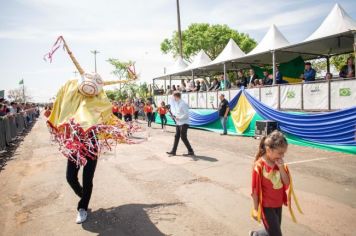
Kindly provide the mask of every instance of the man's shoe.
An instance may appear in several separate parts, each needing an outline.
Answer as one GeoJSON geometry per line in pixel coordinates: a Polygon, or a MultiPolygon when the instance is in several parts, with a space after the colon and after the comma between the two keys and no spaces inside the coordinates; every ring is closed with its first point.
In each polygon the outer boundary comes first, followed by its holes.
{"type": "Polygon", "coordinates": [[[77,218],[76,219],[76,223],[79,224],[80,224],[86,221],[87,217],[87,212],[86,210],[81,208],[81,209],[78,210],[77,218]]]}
{"type": "Polygon", "coordinates": [[[176,156],[176,152],[175,152],[169,151],[171,152],[165,152],[170,156],[176,156]]]}
{"type": "Polygon", "coordinates": [[[195,153],[193,152],[188,152],[187,154],[183,154],[183,156],[195,156],[195,153]]]}

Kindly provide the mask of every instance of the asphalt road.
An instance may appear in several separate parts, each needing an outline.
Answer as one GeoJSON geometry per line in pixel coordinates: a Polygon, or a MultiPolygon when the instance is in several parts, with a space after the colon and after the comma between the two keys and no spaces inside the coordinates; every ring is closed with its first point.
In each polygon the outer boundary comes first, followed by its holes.
{"type": "MultiPolygon", "coordinates": [[[[173,127],[168,128],[168,132],[162,132],[157,125],[142,134],[148,140],[140,144],[132,145],[119,145],[114,151],[104,154],[99,160],[94,180],[94,187],[88,221],[81,225],[75,224],[77,198],[66,182],[65,176],[66,160],[59,152],[56,144],[52,144],[43,118],[41,118],[14,153],[0,173],[0,235],[183,235],[247,235],[249,230],[261,227],[250,218],[251,201],[250,196],[250,175],[254,156],[257,150],[258,140],[246,137],[224,136],[211,132],[189,129],[189,136],[198,157],[194,159],[181,156],[169,157],[164,153],[170,150],[173,140],[173,127]]],[[[282,226],[284,235],[356,235],[356,156],[291,145],[286,158],[293,176],[296,192],[305,215],[297,214],[298,224],[292,222],[287,208],[284,208],[282,226]]],[[[177,153],[185,153],[182,143],[177,153]]]]}

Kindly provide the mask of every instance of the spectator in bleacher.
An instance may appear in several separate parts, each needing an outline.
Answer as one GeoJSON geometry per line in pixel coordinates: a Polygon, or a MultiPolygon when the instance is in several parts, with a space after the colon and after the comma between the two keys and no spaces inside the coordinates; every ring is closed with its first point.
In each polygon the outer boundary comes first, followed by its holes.
{"type": "Polygon", "coordinates": [[[177,89],[176,90],[177,92],[181,92],[181,90],[180,85],[177,85],[177,89]]]}
{"type": "Polygon", "coordinates": [[[258,76],[256,75],[254,70],[253,69],[249,69],[249,76],[247,82],[247,87],[253,87],[254,84],[254,80],[258,79],[258,76]]]}
{"type": "Polygon", "coordinates": [[[208,87],[206,82],[204,79],[201,81],[200,88],[199,92],[203,92],[207,91],[207,87],[208,87]]]}
{"type": "Polygon", "coordinates": [[[273,78],[271,79],[267,70],[264,70],[263,73],[264,77],[263,78],[263,84],[266,85],[272,85],[273,83],[273,78]]]}
{"type": "Polygon", "coordinates": [[[186,84],[183,79],[181,80],[180,91],[182,92],[186,92],[186,84]]]}
{"type": "Polygon", "coordinates": [[[325,80],[329,80],[333,79],[333,77],[332,73],[328,72],[327,72],[325,76],[325,80]]]}
{"type": "Polygon", "coordinates": [[[354,62],[352,57],[349,57],[347,60],[347,61],[346,65],[343,66],[339,74],[340,77],[345,78],[351,78],[355,77],[355,67],[354,62]]]}
{"type": "Polygon", "coordinates": [[[172,93],[175,91],[177,91],[177,89],[175,85],[172,85],[172,93]]]}
{"type": "Polygon", "coordinates": [[[219,115],[220,119],[223,129],[223,133],[220,135],[227,135],[227,123],[228,115],[230,110],[228,101],[225,99],[225,95],[224,94],[220,94],[219,99],[220,99],[219,110],[219,115]]]}
{"type": "Polygon", "coordinates": [[[195,91],[194,92],[200,91],[201,85],[201,84],[200,80],[197,80],[195,88],[191,91],[195,91]]]}
{"type": "Polygon", "coordinates": [[[240,69],[237,73],[237,77],[236,84],[237,87],[241,87],[242,86],[247,87],[247,79],[244,75],[243,70],[240,69]]]}
{"type": "Polygon", "coordinates": [[[210,85],[209,91],[215,91],[219,90],[220,86],[220,84],[218,80],[219,79],[214,78],[214,79],[211,86],[210,85]]]}
{"type": "Polygon", "coordinates": [[[167,95],[173,94],[172,93],[172,91],[169,85],[167,85],[166,94],[167,95]]]}
{"type": "Polygon", "coordinates": [[[310,62],[306,62],[305,65],[305,69],[304,74],[301,75],[301,79],[306,83],[308,82],[315,81],[316,72],[312,67],[310,62]]]}
{"type": "Polygon", "coordinates": [[[226,76],[226,80],[224,79],[224,75],[221,75],[220,78],[220,89],[222,90],[226,90],[231,88],[231,84],[229,79],[227,75],[226,76]]]}
{"type": "Polygon", "coordinates": [[[186,89],[187,92],[191,92],[194,91],[195,87],[195,83],[193,79],[188,79],[187,81],[188,87],[186,89]]]}

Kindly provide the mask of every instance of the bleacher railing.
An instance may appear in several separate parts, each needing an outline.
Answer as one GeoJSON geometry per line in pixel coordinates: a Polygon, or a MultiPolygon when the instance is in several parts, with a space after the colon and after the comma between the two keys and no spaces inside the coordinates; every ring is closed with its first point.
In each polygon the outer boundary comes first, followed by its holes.
{"type": "MultiPolygon", "coordinates": [[[[245,89],[249,93],[254,97],[265,104],[275,109],[282,110],[309,111],[329,111],[342,109],[356,106],[356,78],[348,79],[324,80],[319,80],[307,83],[285,84],[245,89]]],[[[224,91],[202,92],[196,92],[182,93],[182,99],[189,104],[189,107],[193,109],[217,109],[219,101],[219,96],[222,92],[229,101],[238,93],[239,89],[231,89],[224,91]]],[[[158,105],[163,101],[167,104],[169,104],[170,98],[171,95],[162,95],[154,97],[156,105],[158,105]]]]}
{"type": "Polygon", "coordinates": [[[17,136],[24,132],[29,126],[31,122],[33,122],[36,118],[38,114],[36,113],[35,109],[31,109],[24,112],[23,112],[11,115],[7,115],[2,117],[0,117],[0,151],[4,150],[15,140],[17,136]]]}

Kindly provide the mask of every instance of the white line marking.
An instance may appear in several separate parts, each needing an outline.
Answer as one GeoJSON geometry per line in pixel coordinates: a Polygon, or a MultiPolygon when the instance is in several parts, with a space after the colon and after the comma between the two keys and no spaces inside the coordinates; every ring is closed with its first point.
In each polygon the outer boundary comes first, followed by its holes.
{"type": "Polygon", "coordinates": [[[324,160],[338,158],[336,157],[326,157],[322,158],[318,158],[305,160],[290,162],[285,163],[289,165],[303,163],[308,162],[319,161],[324,160]]]}

